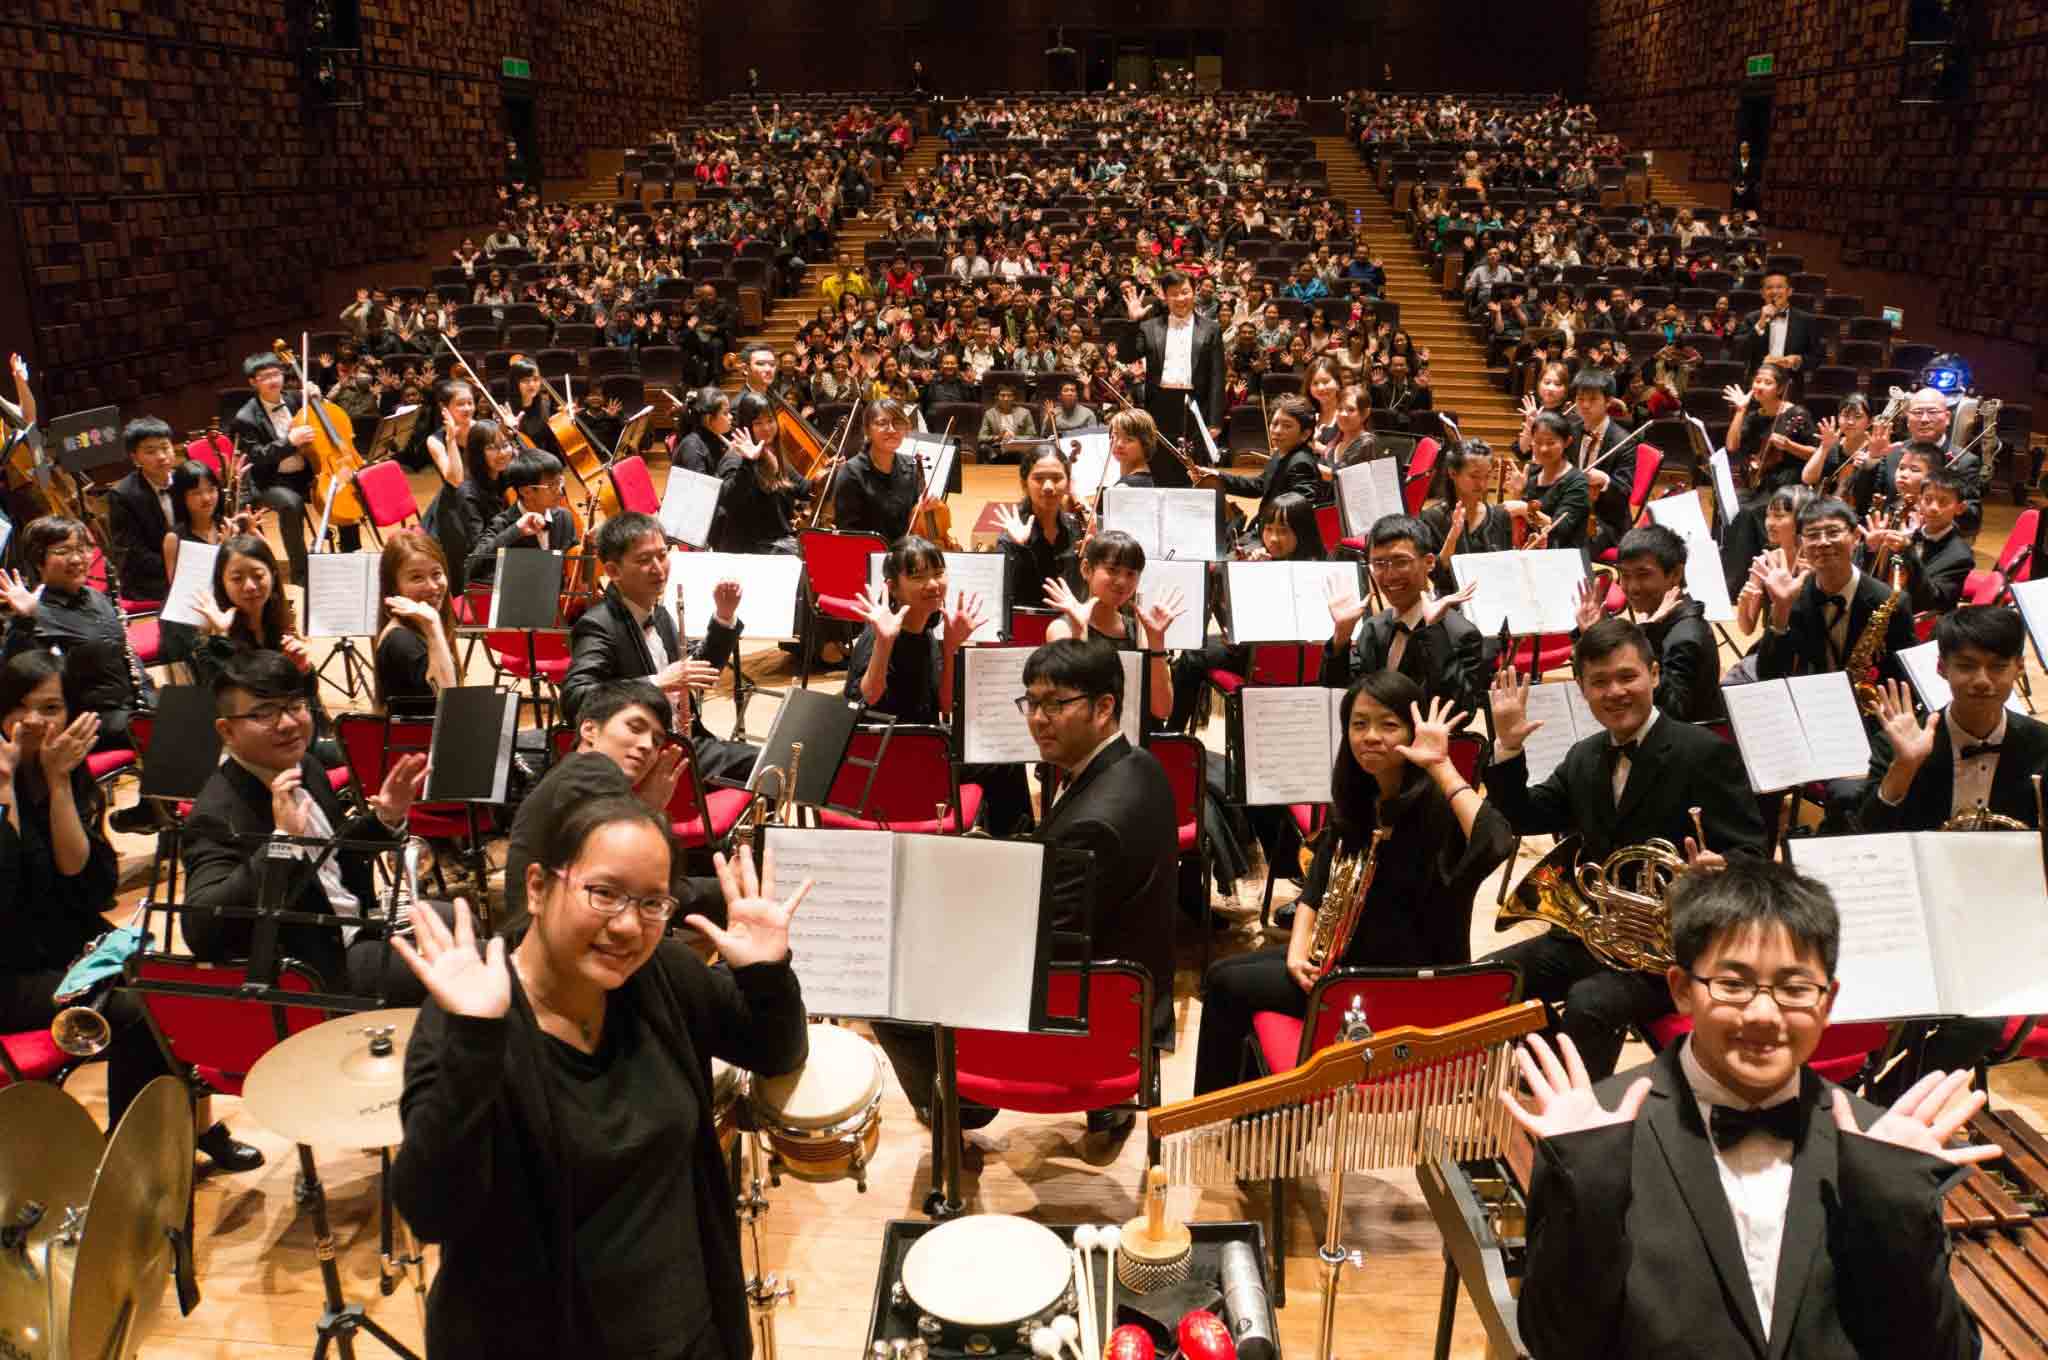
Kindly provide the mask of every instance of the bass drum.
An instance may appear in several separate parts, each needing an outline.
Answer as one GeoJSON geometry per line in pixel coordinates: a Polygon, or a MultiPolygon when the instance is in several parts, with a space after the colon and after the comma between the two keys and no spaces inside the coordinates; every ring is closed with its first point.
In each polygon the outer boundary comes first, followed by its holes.
{"type": "Polygon", "coordinates": [[[37,1360],[56,1360],[68,1353],[52,1336],[70,1293],[74,1248],[60,1245],[68,1209],[84,1209],[92,1193],[103,1141],[98,1125],[77,1101],[57,1087],[41,1082],[25,1082],[0,1088],[0,1197],[0,1227],[20,1232],[20,1251],[0,1251],[0,1355],[37,1360]]]}

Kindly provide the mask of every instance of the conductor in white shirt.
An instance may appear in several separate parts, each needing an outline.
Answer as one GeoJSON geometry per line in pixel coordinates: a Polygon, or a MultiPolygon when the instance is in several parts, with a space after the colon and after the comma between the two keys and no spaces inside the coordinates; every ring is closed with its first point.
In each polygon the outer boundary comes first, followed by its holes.
{"type": "MultiPolygon", "coordinates": [[[[1139,293],[1136,284],[1126,279],[1122,293],[1130,319],[1139,321],[1136,354],[1127,357],[1135,377],[1141,363],[1145,410],[1151,415],[1164,441],[1188,438],[1192,457],[1207,464],[1206,445],[1187,410],[1190,397],[1199,407],[1212,439],[1223,435],[1224,363],[1220,330],[1216,322],[1195,312],[1195,287],[1183,272],[1168,269],[1157,278],[1165,310],[1161,312],[1139,293]]],[[[1152,450],[1151,469],[1157,487],[1185,488],[1192,485],[1186,469],[1162,444],[1152,450]]]]}

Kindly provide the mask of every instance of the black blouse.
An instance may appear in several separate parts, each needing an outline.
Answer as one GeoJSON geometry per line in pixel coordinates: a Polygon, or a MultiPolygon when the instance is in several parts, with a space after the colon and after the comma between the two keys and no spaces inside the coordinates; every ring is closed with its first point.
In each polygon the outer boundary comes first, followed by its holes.
{"type": "Polygon", "coordinates": [[[794,519],[803,494],[801,482],[793,481],[776,491],[765,490],[756,474],[755,464],[736,453],[728,453],[717,466],[717,474],[722,484],[710,545],[714,550],[737,553],[769,553],[776,542],[794,536],[794,519]]]}
{"type": "Polygon", "coordinates": [[[1538,496],[1540,509],[1553,523],[1544,544],[1551,548],[1577,548],[1583,546],[1586,540],[1591,501],[1588,481],[1577,467],[1567,466],[1557,480],[1545,486],[1537,487],[1532,480],[1531,488],[1538,496]]]}
{"type": "Polygon", "coordinates": [[[1041,521],[1026,501],[1016,507],[1031,528],[1026,543],[1020,546],[1007,534],[1000,535],[999,544],[1006,560],[1012,605],[1035,608],[1046,607],[1046,584],[1055,577],[1063,579],[1080,594],[1078,552],[1084,529],[1077,517],[1064,512],[1058,514],[1055,539],[1047,541],[1041,521]]]}
{"type": "Polygon", "coordinates": [[[1438,564],[1432,575],[1432,583],[1439,592],[1450,593],[1457,589],[1455,574],[1451,566],[1451,559],[1462,554],[1513,550],[1514,516],[1496,505],[1484,502],[1484,516],[1477,525],[1468,524],[1461,532],[1457,543],[1449,553],[1443,552],[1441,546],[1446,540],[1455,503],[1440,503],[1425,508],[1420,516],[1436,536],[1438,564]]]}
{"type": "Polygon", "coordinates": [[[82,762],[71,773],[72,795],[88,837],[88,860],[77,874],[65,876],[57,868],[50,825],[50,802],[38,776],[18,774],[12,796],[18,803],[19,830],[0,815],[0,938],[7,942],[0,952],[0,974],[27,975],[67,969],[90,942],[108,928],[101,914],[114,905],[119,870],[115,853],[99,829],[99,794],[82,762]]]}
{"type": "Polygon", "coordinates": [[[376,645],[374,660],[377,688],[387,711],[395,717],[431,717],[436,706],[436,692],[430,681],[429,648],[426,640],[409,626],[399,624],[388,629],[376,645]]]}
{"type": "Polygon", "coordinates": [[[1769,450],[1769,437],[1774,429],[1796,443],[1807,446],[1817,442],[1817,426],[1805,408],[1794,403],[1784,403],[1775,419],[1751,405],[1738,431],[1730,433],[1736,441],[1730,451],[1736,474],[1746,482],[1744,499],[1767,502],[1770,496],[1783,487],[1800,484],[1806,459],[1795,453],[1769,450]]]}
{"type": "Polygon", "coordinates": [[[922,472],[915,458],[898,455],[887,474],[878,471],[865,450],[842,465],[836,482],[835,525],[842,532],[875,532],[891,543],[905,535],[923,489],[922,472]]]}
{"type": "Polygon", "coordinates": [[[935,609],[925,630],[915,634],[905,631],[898,636],[889,657],[883,693],[875,703],[864,704],[862,682],[878,642],[873,625],[865,626],[854,644],[847,665],[846,700],[894,716],[899,723],[936,725],[940,721],[939,692],[943,659],[943,614],[935,609]]]}
{"type": "Polygon", "coordinates": [[[1343,904],[1323,902],[1335,853],[1363,851],[1382,818],[1393,834],[1381,844],[1363,912],[1340,962],[1345,966],[1432,967],[1470,962],[1470,912],[1479,885],[1511,854],[1515,835],[1505,816],[1487,802],[1478,809],[1469,838],[1462,831],[1449,802],[1426,771],[1409,766],[1398,794],[1383,803],[1377,797],[1361,812],[1355,831],[1335,826],[1320,839],[1302,900],[1319,909],[1338,909],[1343,904]]]}

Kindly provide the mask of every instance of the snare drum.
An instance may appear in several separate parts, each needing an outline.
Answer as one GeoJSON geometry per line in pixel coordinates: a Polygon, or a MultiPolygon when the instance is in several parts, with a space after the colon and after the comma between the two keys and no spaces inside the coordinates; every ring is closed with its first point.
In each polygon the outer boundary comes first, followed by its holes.
{"type": "Polygon", "coordinates": [[[730,1155],[738,1127],[739,1104],[744,1091],[744,1072],[714,1056],[711,1060],[711,1087],[713,1106],[713,1123],[722,1153],[730,1155]]]}
{"type": "Polygon", "coordinates": [[[809,1025],[809,1056],[803,1068],[779,1077],[754,1076],[748,1102],[757,1124],[785,1171],[804,1181],[827,1182],[851,1175],[864,1191],[866,1169],[878,1142],[883,1081],[881,1062],[876,1047],[846,1029],[816,1023],[809,1025]]]}

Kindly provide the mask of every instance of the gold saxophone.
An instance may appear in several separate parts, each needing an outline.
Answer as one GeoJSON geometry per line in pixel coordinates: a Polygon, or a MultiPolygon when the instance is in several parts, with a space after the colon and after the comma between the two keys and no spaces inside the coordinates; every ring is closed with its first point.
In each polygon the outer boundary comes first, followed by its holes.
{"type": "Polygon", "coordinates": [[[1671,843],[1660,838],[1617,849],[1600,862],[1579,862],[1580,837],[1572,836],[1560,841],[1520,882],[1497,916],[1497,930],[1515,921],[1542,920],[1577,937],[1597,957],[1615,968],[1662,973],[1675,963],[1666,894],[1672,881],[1687,868],[1683,857],[1671,843]]]}
{"type": "Polygon", "coordinates": [[[1315,913],[1307,961],[1318,979],[1326,975],[1340,962],[1356,929],[1376,871],[1377,854],[1383,841],[1391,835],[1390,828],[1375,827],[1369,844],[1364,852],[1334,858],[1320,908],[1315,913]]]}
{"type": "Polygon", "coordinates": [[[1905,590],[1895,587],[1888,597],[1871,615],[1858,635],[1844,663],[1844,670],[1850,679],[1860,711],[1867,716],[1875,714],[1878,706],[1877,657],[1884,645],[1890,619],[1905,599],[1905,590]]]}

